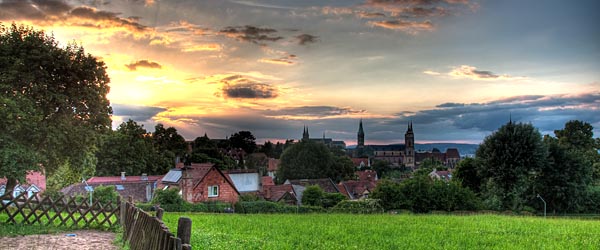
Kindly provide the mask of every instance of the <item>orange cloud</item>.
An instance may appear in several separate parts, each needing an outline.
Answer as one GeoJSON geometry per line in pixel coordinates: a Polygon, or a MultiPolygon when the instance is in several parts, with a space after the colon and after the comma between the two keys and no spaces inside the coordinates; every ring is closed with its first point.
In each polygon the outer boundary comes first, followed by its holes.
{"type": "Polygon", "coordinates": [[[373,21],[369,22],[372,26],[385,28],[387,29],[400,30],[410,34],[416,34],[421,31],[433,31],[434,27],[433,23],[429,20],[421,22],[414,21],[394,20],[389,20],[387,21],[373,21]]]}

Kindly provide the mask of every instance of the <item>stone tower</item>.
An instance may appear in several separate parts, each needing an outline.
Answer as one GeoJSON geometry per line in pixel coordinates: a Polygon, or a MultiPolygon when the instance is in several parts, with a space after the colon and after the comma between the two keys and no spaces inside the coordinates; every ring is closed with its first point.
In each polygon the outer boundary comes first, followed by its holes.
{"type": "Polygon", "coordinates": [[[305,126],[304,127],[302,138],[303,141],[308,141],[309,139],[309,135],[308,128],[309,127],[305,126]]]}
{"type": "Polygon", "coordinates": [[[410,167],[414,168],[415,166],[415,156],[414,139],[414,135],[413,131],[412,122],[409,122],[407,131],[405,134],[405,152],[404,163],[406,167],[410,167]]]}
{"type": "Polygon", "coordinates": [[[358,132],[357,136],[357,140],[356,155],[358,157],[363,156],[364,152],[364,136],[365,136],[363,128],[362,119],[360,119],[358,132]]]}

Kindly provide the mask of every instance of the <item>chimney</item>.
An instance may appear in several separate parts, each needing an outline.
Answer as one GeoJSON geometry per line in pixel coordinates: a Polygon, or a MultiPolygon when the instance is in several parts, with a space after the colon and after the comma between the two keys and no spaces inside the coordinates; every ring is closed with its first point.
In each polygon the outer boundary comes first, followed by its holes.
{"type": "Polygon", "coordinates": [[[141,180],[144,181],[148,181],[148,177],[146,173],[142,173],[141,180]]]}
{"type": "Polygon", "coordinates": [[[124,181],[126,180],[125,172],[121,172],[121,180],[124,181]]]}

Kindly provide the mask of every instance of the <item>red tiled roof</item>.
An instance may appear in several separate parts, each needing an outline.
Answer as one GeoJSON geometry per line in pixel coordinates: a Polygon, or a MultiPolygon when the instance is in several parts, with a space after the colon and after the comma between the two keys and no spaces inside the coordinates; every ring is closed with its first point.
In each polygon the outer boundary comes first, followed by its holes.
{"type": "Polygon", "coordinates": [[[456,148],[448,148],[446,151],[446,158],[456,158],[460,159],[460,155],[458,149],[456,148]]]}
{"type": "Polygon", "coordinates": [[[376,171],[370,170],[366,170],[362,171],[356,171],[355,173],[357,176],[359,181],[376,181],[377,179],[377,175],[376,171]]]}
{"type": "Polygon", "coordinates": [[[286,193],[290,193],[295,195],[294,193],[293,186],[290,184],[282,184],[284,185],[264,186],[263,187],[263,193],[264,197],[266,200],[275,201],[279,201],[286,193]]]}
{"type": "Polygon", "coordinates": [[[273,186],[274,184],[273,178],[270,176],[262,176],[261,179],[262,186],[273,186]]]}
{"type": "Polygon", "coordinates": [[[346,195],[351,198],[356,199],[360,198],[363,194],[372,192],[375,188],[378,182],[374,181],[346,181],[341,183],[344,187],[344,188],[347,193],[346,195]]]}
{"type": "Polygon", "coordinates": [[[360,166],[362,162],[365,165],[363,166],[367,166],[369,165],[369,161],[368,158],[351,158],[352,162],[353,162],[354,166],[360,166]]]}
{"type": "Polygon", "coordinates": [[[280,161],[279,159],[269,158],[268,161],[268,171],[272,172],[277,171],[280,163],[280,161]]]}
{"type": "MultiPolygon", "coordinates": [[[[46,179],[45,175],[41,172],[37,171],[27,171],[26,178],[26,182],[21,186],[27,187],[32,184],[36,186],[42,190],[43,192],[46,188],[46,179]]],[[[4,176],[3,178],[0,178],[0,185],[6,185],[7,180],[4,176]]],[[[21,183],[16,183],[19,184],[21,183]]]]}
{"type": "MultiPolygon", "coordinates": [[[[86,181],[89,184],[104,184],[104,183],[108,184],[129,183],[141,182],[145,182],[146,180],[142,180],[142,176],[126,176],[125,175],[126,179],[122,181],[121,176],[102,176],[98,177],[92,177],[86,181]]],[[[164,176],[162,175],[156,175],[152,176],[147,176],[148,180],[147,181],[152,182],[159,180],[164,176]]]]}

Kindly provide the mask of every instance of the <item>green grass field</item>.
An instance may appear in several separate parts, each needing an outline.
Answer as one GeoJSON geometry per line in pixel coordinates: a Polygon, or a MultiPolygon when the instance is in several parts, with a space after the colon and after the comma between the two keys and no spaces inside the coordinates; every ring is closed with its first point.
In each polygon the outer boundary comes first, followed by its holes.
{"type": "Polygon", "coordinates": [[[600,221],[594,220],[562,219],[546,219],[538,217],[520,217],[493,215],[456,216],[448,215],[360,215],[338,214],[313,214],[291,215],[276,214],[261,215],[181,213],[165,213],[164,220],[172,232],[176,231],[178,217],[183,216],[190,217],[193,222],[191,243],[194,249],[532,249],[600,249],[600,221]]]}

